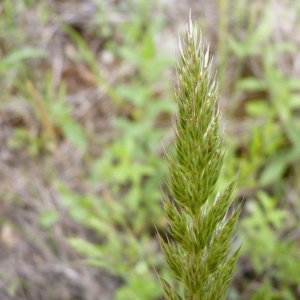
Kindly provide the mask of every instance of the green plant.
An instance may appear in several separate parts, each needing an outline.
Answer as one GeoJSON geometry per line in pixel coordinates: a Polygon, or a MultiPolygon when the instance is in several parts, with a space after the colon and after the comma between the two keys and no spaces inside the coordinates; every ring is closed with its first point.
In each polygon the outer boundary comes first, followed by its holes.
{"type": "Polygon", "coordinates": [[[87,146],[86,133],[83,127],[75,121],[71,114],[72,108],[66,101],[66,87],[63,83],[59,86],[57,92],[55,89],[53,79],[51,75],[49,75],[45,77],[44,88],[41,94],[36,88],[35,88],[31,81],[27,81],[26,87],[20,86],[20,92],[29,99],[28,102],[34,107],[36,118],[42,124],[42,128],[41,132],[31,132],[27,129],[21,126],[14,129],[14,133],[9,141],[9,146],[12,148],[20,148],[27,146],[30,155],[35,156],[43,152],[43,150],[53,150],[57,141],[58,132],[64,136],[73,146],[79,149],[83,152],[86,151],[87,146]]]}
{"type": "Polygon", "coordinates": [[[122,38],[122,42],[111,41],[106,49],[117,57],[120,68],[126,66],[128,73],[118,77],[114,86],[110,86],[103,77],[94,54],[78,32],[68,27],[64,29],[74,42],[78,50],[77,60],[84,62],[94,76],[96,82],[105,91],[119,112],[112,118],[116,133],[113,141],[104,143],[99,135],[99,143],[104,147],[97,158],[89,157],[89,179],[90,192],[80,195],[70,190],[62,182],[58,185],[62,201],[69,211],[72,218],[95,231],[102,242],[97,243],[76,237],[70,239],[71,246],[86,257],[86,262],[100,268],[104,268],[123,279],[124,285],[115,293],[115,299],[150,299],[158,299],[163,293],[153,268],[158,269],[165,273],[162,256],[158,251],[158,247],[153,226],[161,227],[163,222],[159,186],[165,177],[166,171],[163,163],[163,152],[160,148],[161,141],[166,132],[166,126],[161,126],[159,122],[168,122],[174,106],[169,93],[168,81],[160,81],[162,70],[172,62],[157,51],[154,38],[156,33],[161,27],[161,22],[145,22],[145,18],[151,18],[151,6],[147,2],[129,1],[138,10],[144,10],[141,15],[129,10],[127,16],[131,21],[114,28],[122,38]]]}
{"type": "MultiPolygon", "coordinates": [[[[237,61],[234,69],[233,82],[234,92],[231,98],[231,110],[239,110],[237,113],[242,115],[245,128],[236,140],[233,135],[228,142],[230,149],[227,154],[226,160],[227,168],[230,172],[229,177],[240,167],[238,187],[249,190],[265,187],[280,182],[286,172],[290,169],[294,170],[299,168],[299,134],[300,130],[299,123],[295,117],[299,108],[299,89],[299,78],[286,74],[287,70],[282,70],[282,66],[279,62],[282,57],[290,55],[296,52],[295,43],[274,39],[272,33],[275,17],[269,4],[262,10],[254,5],[250,7],[249,17],[244,24],[246,33],[243,39],[239,36],[243,20],[245,21],[245,12],[240,9],[234,10],[234,15],[238,12],[241,16],[235,16],[236,28],[228,38],[230,50],[237,61]],[[245,71],[245,66],[249,63],[254,66],[254,71],[250,70],[245,71]]],[[[245,1],[241,1],[240,5],[246,5],[245,1]]]]}
{"type": "Polygon", "coordinates": [[[296,299],[293,292],[293,286],[300,285],[299,272],[300,268],[299,251],[295,234],[298,221],[291,215],[287,209],[281,208],[277,205],[278,200],[264,192],[258,190],[257,195],[257,202],[249,202],[246,207],[249,214],[242,220],[239,234],[244,241],[241,255],[248,255],[253,267],[254,277],[264,276],[265,280],[258,286],[256,282],[255,290],[256,292],[249,298],[249,293],[247,299],[289,299],[293,300],[296,299]],[[275,281],[277,286],[272,286],[275,281]]]}
{"type": "Polygon", "coordinates": [[[175,155],[168,156],[169,173],[168,184],[172,199],[165,195],[164,200],[164,210],[170,227],[169,231],[171,238],[165,241],[160,234],[158,236],[164,256],[173,276],[180,283],[179,292],[163,279],[160,277],[166,298],[170,300],[179,299],[197,300],[226,299],[227,292],[230,284],[239,249],[229,256],[233,231],[238,220],[239,208],[229,216],[228,210],[232,200],[234,181],[221,193],[214,198],[214,189],[222,168],[224,153],[222,146],[222,139],[219,133],[219,123],[220,115],[217,106],[218,86],[214,78],[211,78],[211,61],[208,48],[204,53],[201,37],[199,39],[197,30],[190,20],[187,30],[187,36],[185,45],[180,44],[181,60],[178,67],[178,86],[176,94],[178,109],[176,121],[176,128],[175,155]]]}
{"type": "Polygon", "coordinates": [[[294,119],[294,115],[299,106],[299,101],[295,101],[295,97],[299,97],[299,91],[296,90],[299,85],[299,79],[291,77],[287,78],[276,64],[275,59],[276,52],[271,48],[267,47],[265,51],[265,56],[263,73],[261,79],[257,79],[253,77],[249,77],[239,81],[239,89],[263,92],[267,93],[267,99],[258,101],[249,102],[248,111],[256,104],[269,119],[265,126],[267,135],[264,140],[265,148],[264,146],[265,158],[261,163],[265,165],[261,174],[259,180],[262,185],[270,184],[280,180],[288,167],[297,168],[298,163],[300,156],[300,143],[299,139],[300,129],[299,122],[294,119]],[[277,135],[277,142],[276,151],[269,151],[271,132],[277,135]]]}
{"type": "MultiPolygon", "coordinates": [[[[298,279],[299,259],[294,226],[298,219],[297,205],[291,201],[290,194],[298,195],[299,191],[297,183],[299,164],[299,123],[297,117],[299,108],[299,91],[299,80],[282,61],[288,57],[293,57],[296,50],[295,42],[276,38],[277,31],[274,26],[276,16],[269,5],[260,9],[254,5],[249,11],[239,10],[241,22],[229,38],[229,45],[233,55],[238,61],[234,68],[233,84],[234,92],[232,98],[234,104],[230,106],[240,117],[244,127],[238,134],[238,138],[231,136],[228,145],[229,150],[226,154],[226,178],[230,178],[239,167],[240,169],[237,187],[241,196],[245,196],[245,209],[249,214],[242,218],[239,235],[244,241],[241,261],[247,260],[247,269],[251,271],[251,277],[246,276],[241,280],[241,284],[244,288],[237,298],[233,297],[234,291],[228,299],[295,299],[299,297],[294,287],[299,284],[298,279]],[[245,34],[240,36],[241,28],[246,26],[245,34]],[[249,18],[245,18],[245,13],[249,14],[249,18]]],[[[243,266],[239,270],[245,270],[243,266]]],[[[239,11],[235,10],[234,15],[239,11]]]]}

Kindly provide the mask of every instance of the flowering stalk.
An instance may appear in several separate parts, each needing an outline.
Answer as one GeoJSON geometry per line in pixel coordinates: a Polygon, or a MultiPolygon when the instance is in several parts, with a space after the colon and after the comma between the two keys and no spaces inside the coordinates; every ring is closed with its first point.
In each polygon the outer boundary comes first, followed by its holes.
{"type": "Polygon", "coordinates": [[[240,209],[236,209],[229,217],[228,209],[232,201],[232,193],[235,180],[221,193],[212,199],[216,184],[222,168],[224,155],[223,141],[219,133],[219,125],[220,115],[217,103],[218,95],[218,86],[215,79],[211,77],[211,61],[208,49],[205,53],[202,42],[195,27],[190,20],[187,30],[187,36],[184,43],[179,42],[181,58],[177,71],[178,75],[178,87],[176,93],[177,104],[175,154],[167,156],[169,170],[168,183],[172,199],[164,195],[164,211],[169,223],[169,232],[171,237],[167,242],[158,234],[159,240],[164,256],[173,276],[179,283],[179,290],[172,287],[164,279],[160,278],[166,299],[171,300],[214,300],[225,299],[229,288],[238,254],[238,249],[234,254],[229,255],[232,239],[232,235],[236,225],[240,209]]]}

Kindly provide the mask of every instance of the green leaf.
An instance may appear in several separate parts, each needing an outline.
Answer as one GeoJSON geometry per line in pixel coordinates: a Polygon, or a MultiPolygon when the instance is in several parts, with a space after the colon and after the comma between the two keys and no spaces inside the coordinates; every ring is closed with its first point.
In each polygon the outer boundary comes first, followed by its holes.
{"type": "Polygon", "coordinates": [[[236,89],[238,90],[242,90],[259,91],[263,91],[267,88],[266,87],[265,83],[254,77],[247,77],[243,79],[241,79],[239,80],[236,86],[236,89]]]}
{"type": "Polygon", "coordinates": [[[3,59],[1,60],[0,65],[0,71],[16,64],[21,61],[28,59],[37,58],[42,58],[46,57],[46,56],[45,52],[39,49],[31,48],[27,48],[25,49],[19,50],[15,50],[15,51],[9,54],[3,59]]]}
{"type": "Polygon", "coordinates": [[[79,238],[70,238],[69,241],[70,245],[75,248],[78,252],[89,257],[90,258],[102,260],[103,259],[103,255],[101,247],[92,243],[86,241],[86,240],[79,238]]]}
{"type": "Polygon", "coordinates": [[[49,210],[42,213],[39,218],[39,222],[42,227],[46,229],[50,228],[52,226],[56,223],[59,218],[59,215],[57,211],[53,210],[49,210]]]}
{"type": "Polygon", "coordinates": [[[87,148],[87,144],[86,137],[84,129],[80,125],[75,122],[71,120],[70,120],[63,122],[62,127],[63,131],[68,140],[76,147],[84,152],[87,148]]]}
{"type": "Polygon", "coordinates": [[[270,110],[270,108],[266,100],[252,100],[252,101],[247,103],[246,106],[246,110],[249,115],[255,117],[267,116],[269,114],[270,110]]]}
{"type": "Polygon", "coordinates": [[[300,158],[300,152],[298,148],[291,148],[293,149],[283,150],[278,153],[279,154],[274,155],[272,159],[263,170],[260,176],[260,180],[259,180],[262,185],[267,185],[275,182],[282,178],[284,172],[290,163],[292,163],[296,161],[300,158]]]}

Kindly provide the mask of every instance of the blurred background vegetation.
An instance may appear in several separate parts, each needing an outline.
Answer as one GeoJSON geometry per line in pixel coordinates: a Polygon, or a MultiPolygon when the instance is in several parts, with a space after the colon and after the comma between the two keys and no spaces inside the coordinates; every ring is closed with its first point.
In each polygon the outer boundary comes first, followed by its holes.
{"type": "Polygon", "coordinates": [[[0,299],[8,299],[157,300],[163,297],[155,270],[169,277],[155,235],[156,229],[163,233],[167,225],[162,213],[161,189],[165,189],[166,165],[163,152],[172,145],[172,119],[175,109],[173,88],[176,83],[175,67],[178,54],[178,33],[183,34],[190,9],[213,53],[221,91],[220,102],[225,129],[226,163],[218,188],[229,182],[238,170],[239,176],[236,192],[236,203],[243,202],[243,209],[234,243],[244,243],[228,300],[300,299],[300,51],[300,2],[295,0],[268,1],[248,0],[177,1],[173,0],[85,0],[1,0],[0,5],[0,273],[0,299]]]}

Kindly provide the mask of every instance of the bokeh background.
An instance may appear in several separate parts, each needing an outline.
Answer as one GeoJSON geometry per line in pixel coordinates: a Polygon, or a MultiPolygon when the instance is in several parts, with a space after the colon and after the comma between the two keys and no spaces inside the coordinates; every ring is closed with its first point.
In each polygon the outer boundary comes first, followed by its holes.
{"type": "Polygon", "coordinates": [[[176,82],[175,66],[178,55],[178,33],[183,36],[190,9],[214,56],[214,65],[220,84],[220,104],[225,137],[226,157],[219,184],[220,189],[239,171],[235,199],[244,204],[233,247],[242,242],[241,252],[228,300],[300,299],[300,57],[300,2],[296,0],[213,0],[209,1],[167,0],[77,0],[0,0],[0,299],[40,300],[111,300],[162,300],[162,293],[155,270],[169,277],[155,234],[166,230],[166,221],[162,213],[161,190],[165,190],[166,166],[163,149],[172,149],[172,118],[175,112],[174,89],[176,82]]]}

